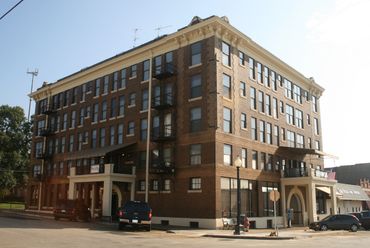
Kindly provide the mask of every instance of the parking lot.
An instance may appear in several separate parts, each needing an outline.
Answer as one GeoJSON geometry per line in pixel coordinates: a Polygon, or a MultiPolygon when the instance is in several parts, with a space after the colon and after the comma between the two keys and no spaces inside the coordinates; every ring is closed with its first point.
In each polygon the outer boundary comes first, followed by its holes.
{"type": "MultiPolygon", "coordinates": [[[[215,232],[220,233],[232,233],[232,230],[225,231],[203,230],[176,230],[171,233],[161,230],[154,230],[150,232],[138,230],[131,231],[131,230],[118,231],[116,225],[95,223],[72,222],[63,220],[57,221],[49,219],[18,215],[12,214],[0,213],[0,247],[4,248],[35,247],[39,248],[48,247],[59,248],[66,247],[87,248],[106,247],[108,246],[113,248],[126,246],[135,247],[189,247],[189,245],[197,247],[239,247],[242,245],[247,245],[253,247],[268,247],[272,246],[277,247],[314,247],[321,246],[330,247],[367,247],[370,241],[370,231],[361,231],[354,233],[345,231],[323,232],[318,233],[305,231],[302,229],[281,231],[288,235],[297,234],[295,239],[291,240],[260,240],[240,239],[218,238],[210,238],[202,237],[203,234],[215,232]]],[[[263,230],[252,231],[262,236],[263,230]]]]}

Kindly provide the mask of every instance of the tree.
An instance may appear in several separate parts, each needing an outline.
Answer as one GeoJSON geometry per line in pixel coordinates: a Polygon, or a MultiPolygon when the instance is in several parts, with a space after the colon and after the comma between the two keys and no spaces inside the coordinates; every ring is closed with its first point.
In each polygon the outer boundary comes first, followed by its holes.
{"type": "Polygon", "coordinates": [[[13,107],[6,105],[2,105],[0,108],[0,195],[3,195],[5,192],[10,191],[15,187],[24,185],[26,176],[29,170],[29,157],[31,134],[31,123],[26,120],[23,109],[17,106],[13,107]]]}

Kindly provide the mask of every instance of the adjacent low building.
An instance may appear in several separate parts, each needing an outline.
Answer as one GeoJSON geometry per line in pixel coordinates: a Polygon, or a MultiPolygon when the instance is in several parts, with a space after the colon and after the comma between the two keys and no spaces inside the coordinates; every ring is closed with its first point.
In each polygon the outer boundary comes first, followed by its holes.
{"type": "MultiPolygon", "coordinates": [[[[52,83],[44,85],[31,95],[36,102],[32,143],[32,175],[28,190],[27,208],[51,211],[56,202],[63,199],[80,199],[90,206],[94,217],[113,218],[118,207],[128,200],[145,200],[146,194],[153,211],[153,221],[165,225],[179,225],[214,228],[222,226],[222,217],[236,217],[236,169],[233,163],[239,155],[241,159],[241,203],[242,213],[248,216],[253,227],[262,228],[273,225],[273,205],[268,195],[271,190],[280,190],[281,198],[277,204],[278,224],[286,224],[286,210],[292,208],[294,212],[294,224],[303,225],[316,220],[320,209],[321,195],[319,187],[327,187],[334,193],[336,181],[323,171],[323,161],[320,108],[320,98],[324,90],[313,78],[308,78],[263,48],[231,25],[226,17],[213,16],[205,19],[194,17],[190,24],[174,33],[163,36],[98,63],[52,83]]],[[[336,207],[336,196],[330,201],[336,207]]]]}

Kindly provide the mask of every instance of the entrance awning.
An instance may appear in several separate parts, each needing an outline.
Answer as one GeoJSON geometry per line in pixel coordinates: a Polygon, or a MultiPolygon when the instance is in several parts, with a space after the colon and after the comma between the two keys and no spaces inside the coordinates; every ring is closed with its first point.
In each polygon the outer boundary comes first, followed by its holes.
{"type": "Polygon", "coordinates": [[[279,146],[278,151],[295,153],[296,154],[301,155],[305,155],[309,154],[314,155],[318,155],[324,157],[328,157],[336,159],[338,159],[338,157],[321,151],[314,149],[304,148],[300,148],[283,146],[279,146]]]}
{"type": "Polygon", "coordinates": [[[329,195],[331,195],[330,188],[326,187],[317,187],[315,188],[329,195]]]}
{"type": "MultiPolygon", "coordinates": [[[[360,186],[354,185],[337,183],[336,186],[336,197],[340,200],[362,201],[368,201],[370,200],[368,196],[360,186]]],[[[330,188],[328,187],[316,187],[316,189],[321,191],[331,196],[330,188]]]]}
{"type": "Polygon", "coordinates": [[[67,156],[66,160],[71,160],[87,158],[96,157],[102,157],[106,155],[115,151],[121,150],[132,146],[136,144],[137,143],[129,143],[127,144],[123,144],[119,145],[109,146],[101,148],[91,149],[79,151],[67,156]]]}

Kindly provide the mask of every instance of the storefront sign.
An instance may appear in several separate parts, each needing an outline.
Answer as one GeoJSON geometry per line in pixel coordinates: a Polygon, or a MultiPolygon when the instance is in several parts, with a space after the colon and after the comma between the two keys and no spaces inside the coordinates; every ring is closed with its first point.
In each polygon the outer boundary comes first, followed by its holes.
{"type": "Polygon", "coordinates": [[[99,173],[100,164],[99,166],[99,164],[97,165],[91,165],[90,169],[90,173],[92,174],[99,173]]]}

